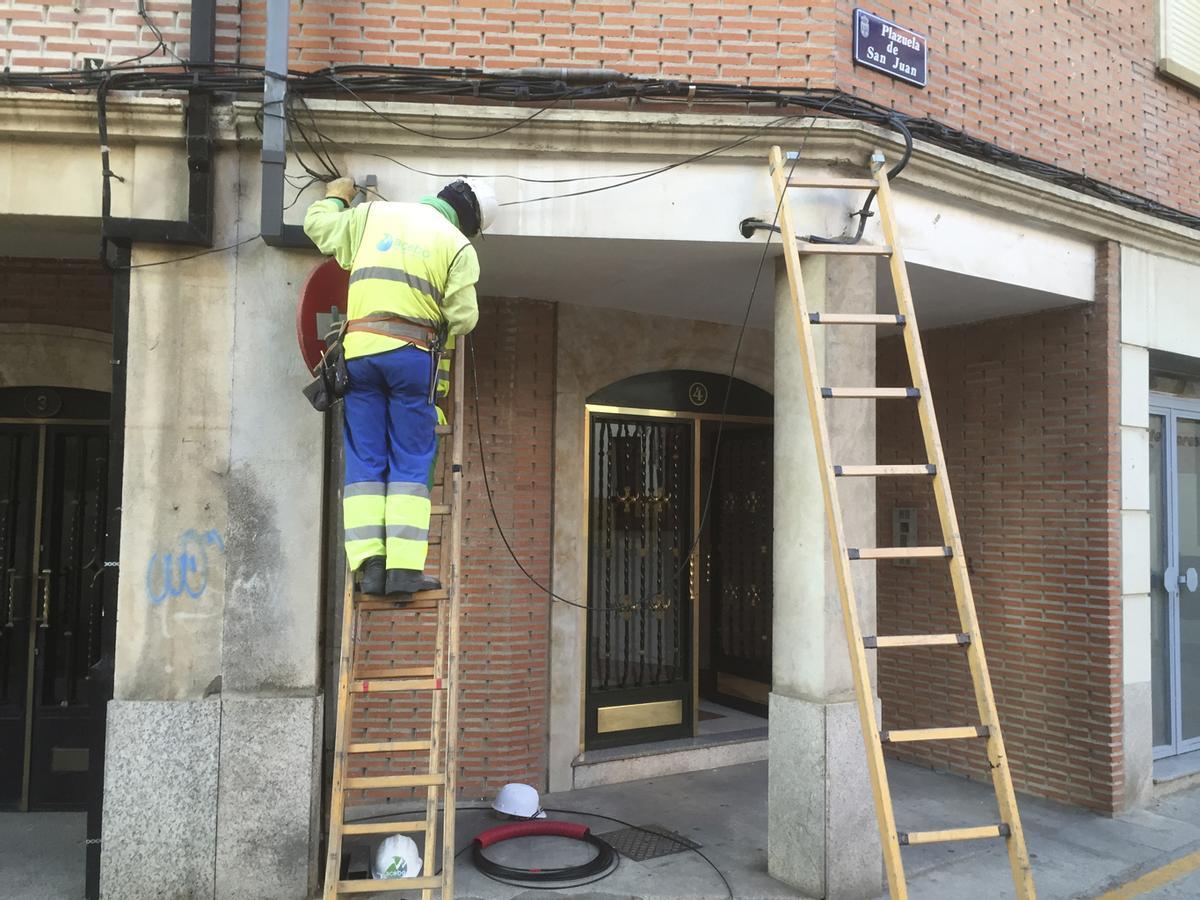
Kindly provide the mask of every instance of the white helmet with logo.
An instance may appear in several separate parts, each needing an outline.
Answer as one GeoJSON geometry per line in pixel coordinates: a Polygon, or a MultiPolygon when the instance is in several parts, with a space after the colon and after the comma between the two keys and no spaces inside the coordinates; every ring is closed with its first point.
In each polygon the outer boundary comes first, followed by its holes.
{"type": "Polygon", "coordinates": [[[546,813],[541,809],[538,791],[529,785],[518,783],[508,783],[500,790],[493,804],[493,808],[496,812],[516,818],[523,819],[546,818],[546,813]]]}
{"type": "Polygon", "coordinates": [[[372,873],[374,879],[388,879],[415,878],[420,874],[422,863],[416,842],[404,835],[396,834],[384,839],[376,853],[372,873]]]}

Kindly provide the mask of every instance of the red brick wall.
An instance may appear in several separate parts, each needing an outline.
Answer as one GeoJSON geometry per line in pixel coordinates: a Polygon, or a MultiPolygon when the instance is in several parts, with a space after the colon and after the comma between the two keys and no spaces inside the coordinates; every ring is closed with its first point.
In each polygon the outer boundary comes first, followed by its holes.
{"type": "MultiPolygon", "coordinates": [[[[472,383],[468,365],[466,427],[464,457],[464,606],[461,626],[462,668],[460,791],[466,797],[490,797],[505,782],[522,781],[545,788],[548,713],[549,600],[518,571],[496,531],[483,485],[472,383]]],[[[550,583],[551,538],[555,315],[553,304],[518,300],[482,301],[480,323],[475,333],[484,453],[498,518],[518,557],[539,582],[550,583]]],[[[355,723],[355,740],[418,739],[427,736],[419,722],[428,720],[427,709],[411,699],[364,699],[355,723]]],[[[422,651],[431,645],[432,630],[415,631],[411,614],[376,614],[365,640],[370,659],[407,665],[428,664],[422,651]]],[[[363,764],[361,774],[408,773],[425,760],[375,760],[363,764]]],[[[406,791],[374,791],[359,802],[408,797],[406,791]]]]}
{"type": "MultiPolygon", "coordinates": [[[[1200,212],[1200,181],[1191,176],[1191,161],[1200,156],[1200,94],[1163,79],[1155,70],[1156,0],[1101,0],[1020,8],[1003,0],[879,3],[871,9],[928,35],[931,51],[928,89],[913,88],[850,63],[851,15],[859,0],[687,0],[436,0],[428,2],[293,0],[291,62],[299,69],[346,63],[417,66],[603,66],[632,74],[734,83],[781,84],[794,88],[833,86],[909,113],[930,116],[1037,159],[1082,172],[1186,210],[1200,212]]],[[[129,3],[108,8],[85,3],[77,13],[72,0],[0,0],[0,64],[17,69],[79,67],[88,56],[111,62],[151,50],[156,40],[129,3]]],[[[265,40],[265,0],[223,0],[219,8],[219,59],[261,64],[265,40]]],[[[190,5],[186,0],[149,0],[148,11],[174,51],[185,55],[190,5]]]]}
{"type": "MultiPolygon", "coordinates": [[[[923,335],[932,388],[1003,730],[1018,789],[1106,811],[1120,808],[1123,782],[1120,569],[1119,373],[1117,359],[1117,249],[1112,243],[1103,249],[1098,304],[928,332],[923,335]]],[[[952,647],[879,652],[879,683],[886,729],[978,723],[964,652],[952,647]]],[[[946,565],[918,560],[912,566],[878,563],[879,634],[959,631],[946,565]]],[[[916,507],[921,544],[941,544],[931,490],[906,479],[879,479],[880,545],[891,544],[891,513],[895,506],[916,507]]],[[[884,402],[879,408],[877,454],[880,463],[924,461],[923,448],[911,405],[884,402]]],[[[981,741],[896,745],[898,757],[984,779],[989,771],[981,741]]],[[[879,342],[879,384],[910,384],[899,338],[879,342]]]]}
{"type": "Polygon", "coordinates": [[[1156,74],[1157,3],[1152,0],[1122,0],[1024,5],[1002,0],[873,3],[870,10],[928,35],[930,50],[929,85],[924,91],[852,64],[848,25],[857,0],[838,0],[837,86],[847,92],[916,115],[927,115],[1001,146],[1099,179],[1188,211],[1200,213],[1200,184],[1190,167],[1200,154],[1200,92],[1180,87],[1156,74]]]}
{"type": "MultiPolygon", "coordinates": [[[[151,29],[138,13],[136,0],[105,3],[91,0],[0,0],[0,69],[7,67],[15,70],[84,68],[88,60],[95,59],[106,65],[134,58],[153,50],[158,42],[151,29]]],[[[190,0],[147,0],[146,7],[149,18],[160,31],[170,52],[187,57],[190,29],[190,0]]],[[[236,60],[239,26],[237,0],[221,0],[218,4],[218,58],[229,61],[236,60]]],[[[174,57],[159,50],[144,59],[147,64],[170,62],[174,57]]]]}
{"type": "Polygon", "coordinates": [[[45,324],[92,329],[106,333],[111,331],[111,311],[112,285],[111,275],[99,261],[76,259],[53,259],[0,257],[0,323],[45,324]]]}
{"type": "MultiPolygon", "coordinates": [[[[833,71],[832,44],[835,39],[832,2],[799,3],[788,0],[708,0],[702,3],[667,0],[450,0],[407,5],[378,0],[353,5],[352,11],[336,0],[306,0],[293,10],[293,59],[299,68],[315,68],[336,62],[415,66],[482,66],[502,68],[533,66],[611,67],[630,74],[738,82],[787,80],[792,86],[803,86],[807,79],[829,85],[833,71]]],[[[243,50],[247,61],[262,59],[265,28],[265,0],[244,0],[243,50]]]]}

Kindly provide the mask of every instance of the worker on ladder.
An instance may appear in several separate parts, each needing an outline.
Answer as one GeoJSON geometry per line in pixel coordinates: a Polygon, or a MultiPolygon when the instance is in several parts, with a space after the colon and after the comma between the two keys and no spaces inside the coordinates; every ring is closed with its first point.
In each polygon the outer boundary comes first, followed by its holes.
{"type": "Polygon", "coordinates": [[[309,206],[303,228],[320,251],[334,256],[340,266],[350,272],[346,332],[343,342],[349,378],[344,408],[345,476],[343,502],[346,554],[362,593],[396,595],[441,588],[438,579],[424,573],[431,513],[430,475],[437,450],[435,393],[443,397],[449,390],[449,350],[455,336],[470,333],[478,319],[475,285],[479,277],[479,261],[469,239],[489,226],[498,207],[493,191],[479,181],[459,179],[418,203],[376,201],[350,205],[358,190],[351,178],[338,178],[328,183],[325,198],[309,206]]]}

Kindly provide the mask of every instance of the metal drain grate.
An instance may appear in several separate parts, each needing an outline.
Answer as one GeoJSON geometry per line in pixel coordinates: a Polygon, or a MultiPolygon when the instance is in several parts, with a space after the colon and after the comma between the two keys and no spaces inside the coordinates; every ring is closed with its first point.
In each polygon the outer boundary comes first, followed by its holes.
{"type": "Polygon", "coordinates": [[[624,828],[598,836],[607,842],[626,858],[640,862],[700,848],[700,844],[693,842],[662,826],[654,825],[624,828]]]}

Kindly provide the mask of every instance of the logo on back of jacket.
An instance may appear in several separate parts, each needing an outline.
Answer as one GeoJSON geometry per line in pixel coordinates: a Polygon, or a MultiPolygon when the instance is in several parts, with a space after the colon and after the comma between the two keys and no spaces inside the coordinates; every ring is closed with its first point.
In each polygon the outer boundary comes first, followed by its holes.
{"type": "Polygon", "coordinates": [[[429,250],[422,246],[396,240],[391,234],[385,233],[376,245],[379,252],[387,252],[395,250],[427,260],[430,256],[429,250]]]}

